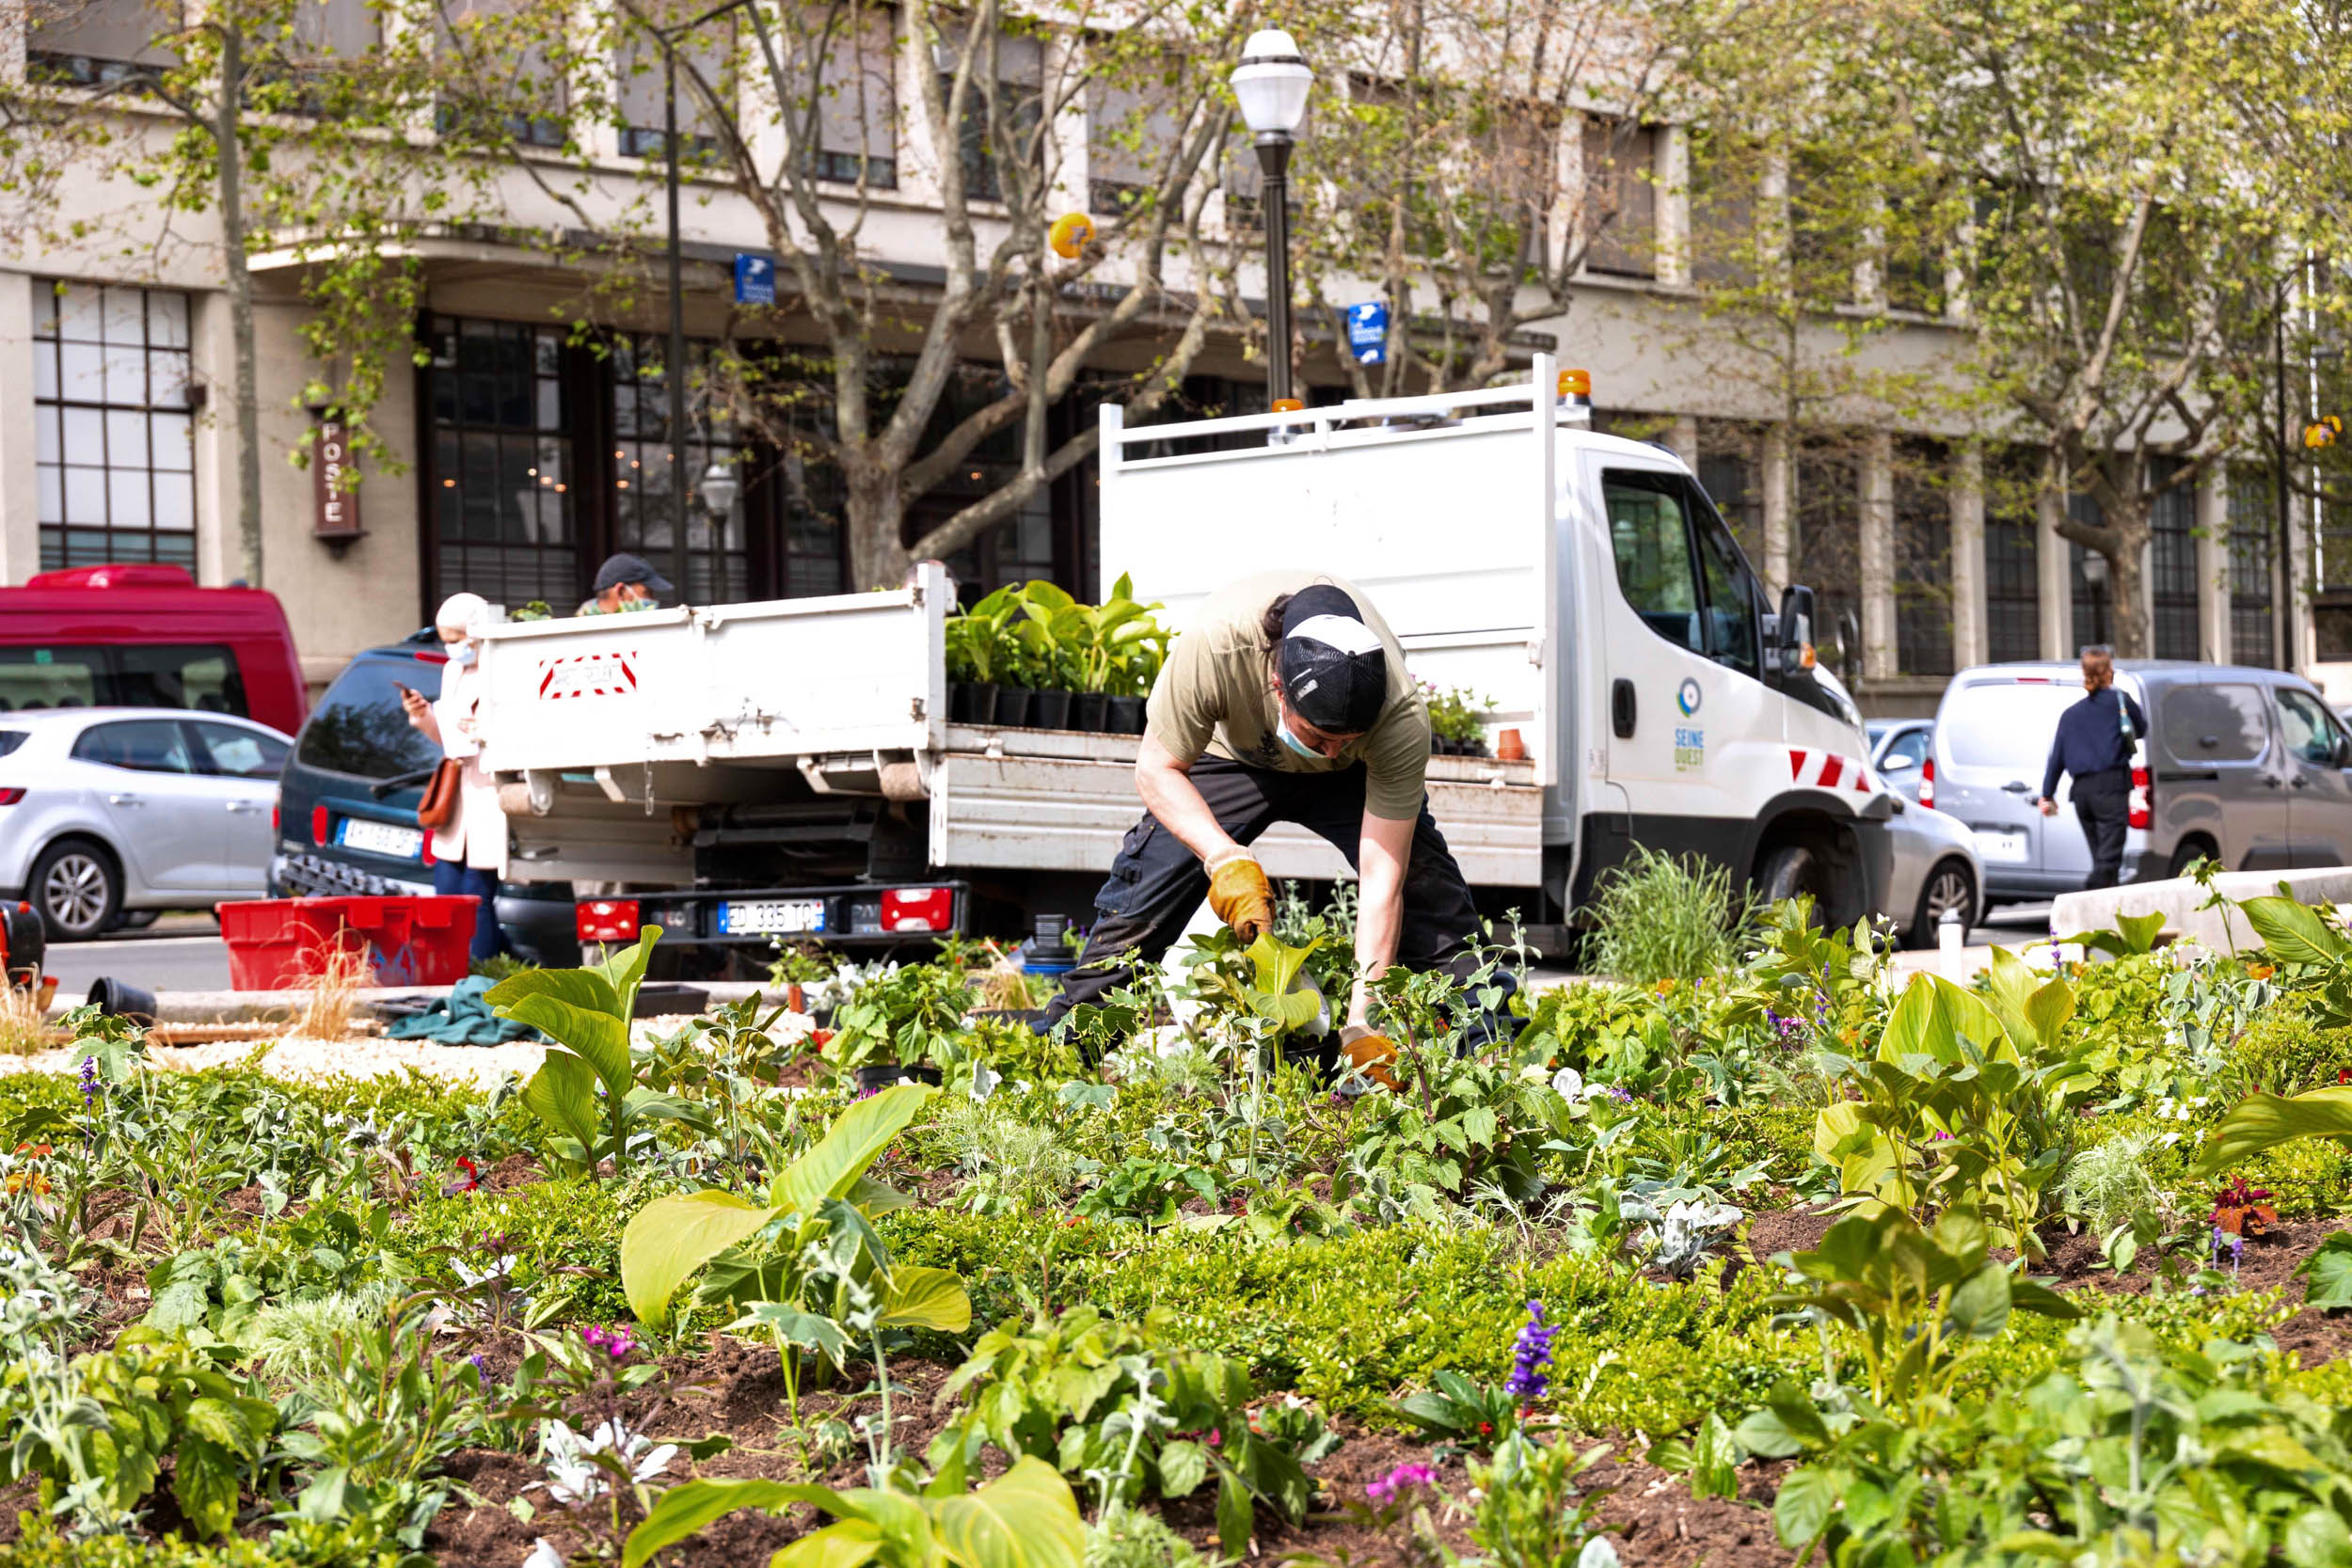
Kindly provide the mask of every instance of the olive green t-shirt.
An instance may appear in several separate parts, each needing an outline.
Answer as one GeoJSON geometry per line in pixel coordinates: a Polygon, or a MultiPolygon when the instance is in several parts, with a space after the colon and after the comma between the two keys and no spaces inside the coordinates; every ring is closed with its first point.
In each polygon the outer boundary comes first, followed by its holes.
{"type": "Polygon", "coordinates": [[[1411,819],[1422,810],[1431,732],[1422,688],[1411,678],[1398,640],[1361,592],[1339,578],[1300,570],[1263,572],[1234,582],[1203,601],[1194,625],[1176,638],[1148,701],[1148,732],[1180,762],[1188,765],[1206,753],[1273,771],[1325,772],[1365,764],[1367,810],[1389,821],[1411,819]],[[1386,651],[1389,674],[1387,703],[1374,727],[1332,758],[1302,756],[1283,743],[1277,732],[1279,709],[1271,689],[1271,651],[1262,633],[1263,613],[1276,597],[1324,582],[1347,594],[1386,651]]]}

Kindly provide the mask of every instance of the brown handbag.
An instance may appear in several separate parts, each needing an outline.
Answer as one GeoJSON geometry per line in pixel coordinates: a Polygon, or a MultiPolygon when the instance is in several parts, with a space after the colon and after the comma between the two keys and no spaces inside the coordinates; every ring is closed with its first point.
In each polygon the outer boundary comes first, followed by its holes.
{"type": "Polygon", "coordinates": [[[429,832],[448,828],[457,817],[461,796],[461,765],[456,759],[445,758],[438,765],[426,787],[417,812],[419,825],[429,832]]]}

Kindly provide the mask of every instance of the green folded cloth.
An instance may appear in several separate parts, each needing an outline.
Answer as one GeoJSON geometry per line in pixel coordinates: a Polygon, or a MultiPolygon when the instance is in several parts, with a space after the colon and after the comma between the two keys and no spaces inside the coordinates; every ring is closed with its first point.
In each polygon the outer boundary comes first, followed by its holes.
{"type": "Polygon", "coordinates": [[[389,1037],[403,1039],[426,1039],[449,1045],[490,1046],[541,1037],[530,1024],[495,1016],[484,998],[496,983],[488,976],[474,975],[456,983],[447,997],[434,1001],[424,1011],[395,1022],[387,1031],[389,1037]]]}

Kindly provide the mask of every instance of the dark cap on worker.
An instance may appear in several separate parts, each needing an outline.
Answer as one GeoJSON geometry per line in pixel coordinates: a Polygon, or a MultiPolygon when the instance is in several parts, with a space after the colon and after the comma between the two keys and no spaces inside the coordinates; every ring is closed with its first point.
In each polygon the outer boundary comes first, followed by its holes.
{"type": "Polygon", "coordinates": [[[631,552],[618,552],[607,558],[598,569],[593,589],[597,594],[626,584],[638,583],[658,595],[671,592],[673,584],[642,557],[631,552]]]}
{"type": "Polygon", "coordinates": [[[1282,610],[1283,638],[1278,653],[1278,671],[1283,693],[1294,710],[1312,727],[1333,736],[1361,735],[1375,725],[1387,703],[1389,673],[1385,649],[1347,593],[1328,584],[1316,584],[1294,594],[1282,610]]]}

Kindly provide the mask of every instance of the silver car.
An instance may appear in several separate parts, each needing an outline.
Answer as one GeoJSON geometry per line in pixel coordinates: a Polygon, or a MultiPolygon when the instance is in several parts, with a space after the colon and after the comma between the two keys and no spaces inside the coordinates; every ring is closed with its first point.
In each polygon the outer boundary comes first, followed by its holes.
{"type": "MultiPolygon", "coordinates": [[[[2152,731],[2135,749],[2129,818],[2120,879],[2125,882],[2175,877],[2202,856],[2239,871],[2352,863],[2352,736],[2308,680],[2267,669],[2156,660],[2118,660],[2116,683],[2141,702],[2152,731]]],[[[2033,663],[1977,667],[1961,673],[1946,690],[1934,735],[1936,804],[1968,824],[1985,866],[1987,901],[2036,899],[2082,887],[2090,870],[2090,849],[2071,804],[2071,779],[2060,783],[2057,815],[2044,818],[2033,806],[2059,715],[2084,695],[2076,664],[2033,663]]]]}
{"type": "Polygon", "coordinates": [[[1938,927],[1947,910],[1953,913],[1964,933],[1981,920],[1983,872],[1967,825],[1944,812],[1909,802],[1901,802],[1887,826],[1894,851],[1887,913],[1896,923],[1905,944],[1915,949],[1935,946],[1938,927]]]}
{"type": "Polygon", "coordinates": [[[177,709],[72,709],[0,713],[0,893],[34,903],[55,942],[99,936],[138,911],[205,906],[219,900],[262,896],[274,841],[272,815],[290,737],[246,719],[177,709]]]}
{"type": "Polygon", "coordinates": [[[1923,800],[1923,784],[1932,779],[1931,766],[1933,721],[1922,720],[1870,720],[1866,727],[1872,749],[1868,759],[1890,789],[1915,803],[1923,800]]]}

